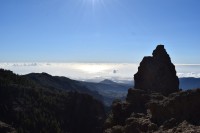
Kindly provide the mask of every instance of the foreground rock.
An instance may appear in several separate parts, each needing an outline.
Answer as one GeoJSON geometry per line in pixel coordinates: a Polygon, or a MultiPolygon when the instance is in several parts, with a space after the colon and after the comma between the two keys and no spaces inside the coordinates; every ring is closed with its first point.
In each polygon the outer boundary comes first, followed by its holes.
{"type": "Polygon", "coordinates": [[[112,108],[112,112],[107,119],[105,123],[105,133],[146,133],[144,132],[160,133],[164,132],[169,133],[178,133],[182,132],[187,133],[200,133],[200,89],[184,91],[171,94],[167,97],[161,94],[157,93],[152,93],[150,94],[146,92],[140,90],[134,89],[129,89],[127,98],[125,102],[117,101],[113,102],[112,108]]]}
{"type": "Polygon", "coordinates": [[[200,89],[195,89],[197,90],[191,90],[175,93],[170,95],[170,96],[163,100],[158,102],[156,101],[154,101],[149,104],[149,108],[152,114],[152,121],[156,122],[157,124],[161,124],[165,121],[171,118],[175,118],[177,122],[180,122],[186,120],[191,123],[197,125],[199,125],[200,123],[200,89]]]}
{"type": "Polygon", "coordinates": [[[176,75],[175,67],[171,62],[171,60],[169,56],[164,48],[164,45],[158,45],[156,49],[153,52],[153,56],[144,57],[138,69],[138,71],[134,76],[135,83],[135,87],[136,89],[140,89],[151,92],[159,92],[165,95],[167,95],[171,93],[176,92],[179,90],[179,80],[177,76],[176,75]]]}
{"type": "Polygon", "coordinates": [[[159,45],[153,53],[153,57],[145,57],[141,63],[138,71],[134,78],[136,79],[135,83],[135,88],[129,88],[126,100],[125,102],[115,100],[112,105],[112,111],[109,115],[105,123],[105,133],[164,133],[162,132],[171,133],[200,133],[200,89],[184,91],[180,91],[178,88],[179,84],[174,65],[171,62],[169,56],[162,45],[159,45]]]}
{"type": "Polygon", "coordinates": [[[157,133],[164,133],[162,132],[167,133],[200,133],[200,126],[196,126],[192,125],[186,121],[184,121],[175,126],[171,128],[167,128],[163,126],[160,127],[158,131],[154,132],[157,133]]]}

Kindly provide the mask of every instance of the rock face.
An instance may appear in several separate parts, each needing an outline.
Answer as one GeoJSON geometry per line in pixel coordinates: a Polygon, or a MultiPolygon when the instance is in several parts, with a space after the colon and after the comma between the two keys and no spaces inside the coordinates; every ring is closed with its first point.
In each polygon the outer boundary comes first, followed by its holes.
{"type": "Polygon", "coordinates": [[[182,122],[180,121],[186,120],[192,124],[194,124],[196,125],[200,124],[200,89],[196,89],[192,90],[189,90],[181,92],[174,93],[170,95],[166,98],[162,100],[158,101],[153,101],[149,103],[148,107],[150,110],[152,115],[151,120],[156,123],[160,125],[162,125],[165,121],[170,119],[172,118],[176,119],[177,122],[182,122]]]}
{"type": "Polygon", "coordinates": [[[175,67],[171,62],[171,60],[169,56],[164,48],[164,45],[158,45],[156,49],[153,52],[153,56],[145,57],[143,59],[139,66],[138,71],[134,76],[135,83],[135,87],[133,88],[140,89],[150,92],[159,92],[163,94],[163,95],[167,95],[171,93],[176,92],[179,90],[179,80],[177,76],[176,75],[175,67]]]}
{"type": "Polygon", "coordinates": [[[188,133],[200,133],[200,89],[191,90],[183,91],[179,91],[178,87],[179,83],[176,73],[174,65],[172,64],[168,54],[166,52],[163,45],[158,45],[156,49],[153,53],[153,57],[145,57],[141,63],[138,71],[135,75],[135,88],[130,88],[126,97],[126,101],[114,101],[112,105],[112,111],[109,115],[105,123],[104,133],[163,133],[181,133],[179,132],[188,133]]]}

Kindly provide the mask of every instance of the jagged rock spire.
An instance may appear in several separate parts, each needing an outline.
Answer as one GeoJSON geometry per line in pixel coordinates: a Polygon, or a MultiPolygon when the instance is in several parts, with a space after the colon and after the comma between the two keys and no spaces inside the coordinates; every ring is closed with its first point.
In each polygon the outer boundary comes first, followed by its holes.
{"type": "Polygon", "coordinates": [[[167,95],[171,93],[175,92],[179,90],[179,80],[176,74],[175,66],[172,64],[171,60],[164,47],[164,45],[158,45],[154,51],[153,52],[152,56],[150,56],[144,57],[138,68],[138,72],[134,75],[135,85],[134,87],[137,89],[146,90],[144,91],[153,92],[157,92],[167,95]]]}

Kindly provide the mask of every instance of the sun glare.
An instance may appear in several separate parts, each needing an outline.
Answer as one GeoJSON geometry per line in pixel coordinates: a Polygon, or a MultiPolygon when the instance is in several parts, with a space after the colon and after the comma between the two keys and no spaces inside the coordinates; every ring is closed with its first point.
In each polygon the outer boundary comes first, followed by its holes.
{"type": "Polygon", "coordinates": [[[93,4],[94,4],[100,0],[87,0],[90,2],[93,4]]]}
{"type": "Polygon", "coordinates": [[[84,3],[88,3],[89,4],[94,8],[98,5],[102,5],[101,6],[103,5],[104,7],[104,0],[84,0],[84,3]]]}
{"type": "Polygon", "coordinates": [[[111,68],[110,67],[109,65],[94,64],[81,64],[77,66],[76,69],[78,69],[87,73],[97,73],[105,71],[111,68]]]}

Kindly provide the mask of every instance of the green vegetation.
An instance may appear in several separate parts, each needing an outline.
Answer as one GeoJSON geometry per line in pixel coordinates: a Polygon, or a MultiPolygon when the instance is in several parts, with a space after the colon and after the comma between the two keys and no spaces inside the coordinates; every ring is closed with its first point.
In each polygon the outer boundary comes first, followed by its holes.
{"type": "Polygon", "coordinates": [[[54,133],[69,132],[74,133],[85,132],[90,133],[97,132],[101,132],[101,129],[104,117],[104,112],[103,105],[99,102],[89,95],[85,94],[81,94],[77,92],[67,92],[63,90],[53,89],[46,88],[39,85],[24,77],[14,74],[10,71],[0,69],[0,120],[12,126],[20,133],[54,133]]]}

